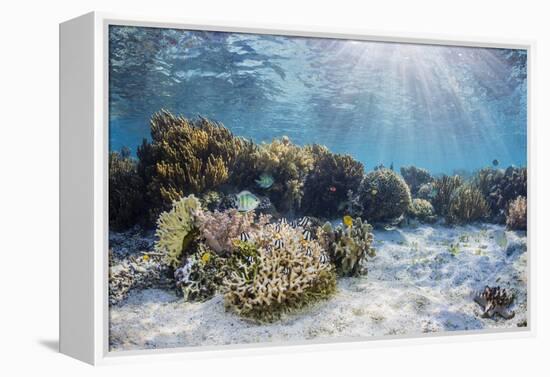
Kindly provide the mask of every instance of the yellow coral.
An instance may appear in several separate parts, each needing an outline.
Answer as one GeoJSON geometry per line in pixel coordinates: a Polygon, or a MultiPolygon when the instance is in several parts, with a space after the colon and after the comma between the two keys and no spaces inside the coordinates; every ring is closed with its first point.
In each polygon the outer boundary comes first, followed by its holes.
{"type": "Polygon", "coordinates": [[[185,248],[193,236],[193,231],[195,228],[195,214],[200,208],[199,200],[195,196],[191,195],[176,201],[175,201],[171,210],[160,215],[157,221],[157,227],[156,234],[157,240],[155,243],[155,251],[163,253],[167,264],[175,268],[179,266],[182,254],[185,248]]]}

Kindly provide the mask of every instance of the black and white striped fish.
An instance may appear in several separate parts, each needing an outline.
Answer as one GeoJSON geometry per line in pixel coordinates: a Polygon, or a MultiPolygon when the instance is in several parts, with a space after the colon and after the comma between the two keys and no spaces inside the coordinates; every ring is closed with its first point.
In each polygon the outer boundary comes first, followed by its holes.
{"type": "Polygon", "coordinates": [[[290,275],[290,270],[289,268],[285,266],[283,269],[283,273],[288,275],[289,273],[290,275]]]}
{"type": "Polygon", "coordinates": [[[294,227],[294,229],[298,226],[298,222],[295,220],[293,220],[290,224],[293,229],[294,227]]]}
{"type": "Polygon", "coordinates": [[[254,262],[254,258],[251,256],[249,255],[245,257],[246,261],[251,264],[254,262]]]}
{"type": "Polygon", "coordinates": [[[240,240],[243,242],[249,242],[251,239],[250,235],[246,232],[242,232],[240,235],[240,240]]]}
{"type": "Polygon", "coordinates": [[[310,225],[310,219],[306,216],[304,216],[298,221],[298,225],[302,227],[308,227],[306,226],[310,225]]]}
{"type": "Polygon", "coordinates": [[[304,240],[309,241],[313,240],[312,239],[312,236],[311,231],[307,230],[304,230],[303,234],[304,240]]]}
{"type": "Polygon", "coordinates": [[[288,223],[286,218],[282,217],[283,218],[279,219],[279,224],[283,225],[287,225],[288,223]]]}
{"type": "Polygon", "coordinates": [[[284,247],[284,243],[283,240],[279,239],[278,239],[273,242],[274,246],[276,249],[280,249],[284,247]]]}
{"type": "Polygon", "coordinates": [[[280,233],[281,229],[281,225],[280,224],[276,224],[275,227],[275,231],[278,233],[280,233]]]}
{"type": "Polygon", "coordinates": [[[307,247],[306,250],[306,256],[312,256],[312,249],[309,247],[307,247]]]}
{"type": "Polygon", "coordinates": [[[329,263],[328,262],[328,258],[325,254],[321,254],[319,258],[319,262],[323,264],[329,263]]]}

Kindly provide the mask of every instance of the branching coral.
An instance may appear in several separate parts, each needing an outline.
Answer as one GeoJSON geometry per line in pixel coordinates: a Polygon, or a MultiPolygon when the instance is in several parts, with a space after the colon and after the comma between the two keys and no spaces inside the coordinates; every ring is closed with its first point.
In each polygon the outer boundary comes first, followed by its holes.
{"type": "Polygon", "coordinates": [[[446,216],[446,220],[450,223],[463,223],[485,219],[489,213],[489,208],[480,190],[470,184],[463,184],[453,191],[446,216]]]}
{"type": "Polygon", "coordinates": [[[459,175],[451,176],[446,176],[446,175],[437,179],[434,184],[434,189],[435,193],[431,202],[437,214],[444,217],[447,215],[453,194],[455,190],[463,184],[463,180],[459,175]]]}
{"type": "Polygon", "coordinates": [[[527,197],[527,168],[520,168],[510,167],[505,170],[485,169],[478,171],[474,179],[474,183],[482,191],[490,209],[492,220],[501,223],[505,222],[509,203],[519,196],[527,197]]]}
{"type": "Polygon", "coordinates": [[[373,239],[372,226],[358,218],[354,219],[349,218],[348,225],[340,226],[335,229],[327,222],[324,226],[317,229],[317,234],[319,241],[324,248],[329,251],[330,260],[335,264],[337,273],[341,276],[357,276],[362,273],[366,273],[366,268],[362,268],[362,263],[367,260],[367,257],[375,257],[375,250],[372,246],[373,239]]]}
{"type": "Polygon", "coordinates": [[[414,166],[409,166],[407,167],[401,167],[400,171],[405,181],[408,185],[413,196],[416,197],[419,190],[422,185],[427,184],[433,181],[433,177],[431,175],[427,170],[422,168],[418,168],[414,166]]]}
{"type": "Polygon", "coordinates": [[[326,262],[322,249],[317,241],[304,239],[301,227],[293,228],[285,224],[277,226],[271,225],[263,227],[261,231],[252,238],[257,255],[246,258],[236,259],[234,267],[225,280],[225,302],[227,308],[246,318],[261,322],[270,322],[279,319],[283,314],[306,306],[318,300],[327,298],[336,291],[336,278],[331,264],[326,262]]]}
{"type": "Polygon", "coordinates": [[[220,288],[223,281],[225,263],[224,259],[219,257],[203,244],[198,244],[198,248],[185,262],[180,268],[176,269],[174,275],[176,282],[176,286],[183,297],[184,301],[204,301],[211,298],[220,288]]]}
{"type": "Polygon", "coordinates": [[[144,187],[143,182],[137,171],[137,161],[130,157],[130,152],[126,147],[120,152],[111,152],[109,155],[109,225],[111,229],[118,230],[123,230],[137,223],[143,212],[143,197],[144,187]]]}
{"type": "Polygon", "coordinates": [[[183,253],[197,235],[196,220],[196,215],[200,208],[200,203],[198,199],[192,195],[173,202],[173,206],[170,211],[162,213],[157,220],[157,224],[155,250],[164,256],[165,263],[175,268],[180,266],[183,253]]]}
{"type": "Polygon", "coordinates": [[[506,220],[506,225],[508,229],[515,230],[527,230],[527,200],[524,196],[519,196],[509,204],[508,209],[506,220]]]}
{"type": "Polygon", "coordinates": [[[409,216],[422,222],[434,222],[436,219],[434,207],[432,205],[429,201],[422,199],[416,198],[413,199],[411,207],[409,209],[409,216]]]}
{"type": "Polygon", "coordinates": [[[234,241],[239,238],[242,233],[254,234],[259,231],[269,222],[270,217],[266,215],[259,215],[258,217],[252,212],[243,213],[239,212],[235,209],[231,209],[225,212],[216,211],[212,212],[200,210],[196,212],[197,223],[202,237],[206,240],[207,245],[215,252],[221,255],[231,254],[235,246],[234,241]]]}
{"type": "Polygon", "coordinates": [[[291,210],[299,208],[303,195],[303,185],[306,177],[313,166],[313,156],[309,150],[295,145],[290,141],[288,137],[282,137],[281,139],[277,139],[268,144],[262,144],[254,153],[252,157],[255,161],[255,165],[259,171],[272,175],[275,183],[270,188],[268,193],[271,200],[279,211],[287,212],[291,210]]]}
{"type": "Polygon", "coordinates": [[[245,144],[244,140],[233,136],[231,132],[221,124],[213,122],[205,118],[200,118],[194,121],[175,116],[164,110],[153,115],[151,122],[151,143],[144,141],[138,152],[140,163],[139,169],[147,185],[147,192],[150,203],[151,218],[155,219],[159,212],[167,209],[172,202],[188,194],[199,194],[207,190],[214,190],[220,185],[226,182],[240,152],[245,144]]]}
{"type": "Polygon", "coordinates": [[[301,212],[308,215],[327,218],[343,213],[347,199],[347,192],[350,190],[355,191],[359,185],[364,176],[364,168],[362,164],[348,155],[342,155],[331,153],[326,147],[317,145],[307,147],[313,157],[313,167],[306,180],[304,186],[304,196],[302,201],[301,212]]]}
{"type": "Polygon", "coordinates": [[[411,196],[409,188],[401,176],[389,169],[381,168],[366,175],[358,189],[358,195],[355,200],[356,204],[354,207],[360,217],[367,219],[370,223],[385,222],[395,220],[404,214],[411,204],[411,196]]]}

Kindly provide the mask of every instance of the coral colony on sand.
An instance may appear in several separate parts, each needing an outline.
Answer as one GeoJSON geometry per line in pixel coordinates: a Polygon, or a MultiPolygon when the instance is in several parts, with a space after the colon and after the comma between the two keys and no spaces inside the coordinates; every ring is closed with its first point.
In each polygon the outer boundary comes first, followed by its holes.
{"type": "MultiPolygon", "coordinates": [[[[123,301],[131,289],[162,285],[176,290],[185,301],[206,301],[218,294],[223,297],[227,311],[256,323],[272,322],[331,298],[337,292],[337,278],[366,276],[368,266],[375,257],[373,227],[399,226],[406,223],[461,225],[482,221],[505,224],[510,230],[525,230],[527,226],[527,180],[525,168],[497,169],[498,163],[466,178],[457,175],[433,177],[427,170],[413,166],[401,168],[399,173],[381,166],[369,172],[351,156],[333,153],[321,145],[296,146],[287,136],[268,143],[258,144],[236,136],[221,124],[202,117],[193,121],[162,110],[151,118],[151,141],[143,141],[134,160],[127,149],[109,154],[109,223],[112,230],[123,230],[138,226],[145,229],[156,223],[154,250],[110,266],[109,303],[116,305],[123,301]]],[[[508,309],[514,298],[504,288],[488,286],[473,297],[483,308],[483,317],[513,318],[513,313],[508,309]]],[[[458,258],[466,241],[451,244],[451,254],[458,258]]]]}

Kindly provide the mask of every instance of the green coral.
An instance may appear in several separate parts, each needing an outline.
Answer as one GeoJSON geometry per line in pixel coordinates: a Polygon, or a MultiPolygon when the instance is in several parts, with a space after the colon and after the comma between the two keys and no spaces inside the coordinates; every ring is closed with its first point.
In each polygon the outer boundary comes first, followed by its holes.
{"type": "Polygon", "coordinates": [[[313,167],[306,180],[304,186],[304,196],[302,201],[301,212],[308,215],[327,218],[343,213],[347,199],[347,195],[348,191],[355,191],[361,182],[364,176],[364,169],[363,164],[355,160],[351,156],[331,153],[326,147],[318,145],[313,145],[307,147],[313,157],[313,167]]]}
{"type": "Polygon", "coordinates": [[[434,188],[435,194],[431,202],[437,214],[441,216],[446,217],[448,212],[451,201],[455,190],[463,184],[463,180],[459,175],[452,176],[448,176],[444,175],[436,180],[434,183],[434,188]]]}
{"type": "Polygon", "coordinates": [[[369,223],[386,222],[398,219],[407,211],[411,204],[411,196],[409,188],[401,176],[389,169],[381,168],[366,175],[358,189],[358,194],[354,201],[354,205],[353,212],[357,213],[360,217],[367,219],[369,223]]]}
{"type": "Polygon", "coordinates": [[[469,222],[483,220],[489,215],[489,208],[480,190],[471,184],[464,184],[453,191],[447,212],[446,221],[452,224],[457,223],[461,224],[469,222]]]}
{"type": "Polygon", "coordinates": [[[143,193],[144,189],[143,182],[137,171],[137,161],[130,157],[130,150],[124,147],[120,152],[109,152],[109,228],[116,230],[123,230],[139,222],[143,209],[143,193]]]}
{"type": "Polygon", "coordinates": [[[159,212],[166,210],[173,201],[189,194],[199,194],[209,190],[214,190],[222,184],[227,182],[231,171],[244,144],[243,139],[237,138],[226,128],[221,124],[202,118],[191,120],[173,115],[167,111],[163,110],[153,115],[151,122],[151,142],[144,140],[138,151],[140,162],[139,168],[147,186],[147,193],[150,207],[151,219],[155,219],[159,212]]]}
{"type": "Polygon", "coordinates": [[[436,219],[434,207],[432,205],[428,200],[416,198],[412,200],[411,206],[409,210],[409,216],[420,221],[421,222],[425,222],[430,223],[435,221],[436,219]]]}
{"type": "Polygon", "coordinates": [[[272,175],[275,182],[268,191],[269,198],[279,211],[287,212],[300,207],[303,195],[303,185],[306,178],[313,166],[313,157],[309,149],[300,147],[292,143],[288,137],[284,136],[282,138],[273,140],[271,143],[263,144],[256,150],[251,158],[254,162],[255,169],[259,172],[266,173],[272,175]]]}
{"type": "Polygon", "coordinates": [[[163,254],[165,263],[175,268],[180,266],[183,253],[197,235],[196,222],[195,215],[200,208],[200,202],[195,196],[191,195],[174,202],[171,210],[163,213],[159,217],[157,221],[156,240],[154,248],[158,252],[163,254]]]}
{"type": "Polygon", "coordinates": [[[400,172],[410,189],[412,195],[416,197],[417,193],[422,185],[427,184],[433,181],[433,177],[431,175],[426,169],[420,168],[413,166],[404,166],[406,167],[401,167],[400,172]]]}
{"type": "Polygon", "coordinates": [[[372,226],[359,218],[351,219],[353,224],[349,225],[340,226],[333,230],[331,224],[327,222],[323,227],[318,230],[318,236],[321,241],[329,251],[329,256],[336,267],[336,271],[339,276],[357,276],[362,273],[366,273],[366,269],[362,269],[362,262],[367,260],[367,257],[373,257],[376,255],[375,250],[372,246],[373,241],[372,226]]]}

